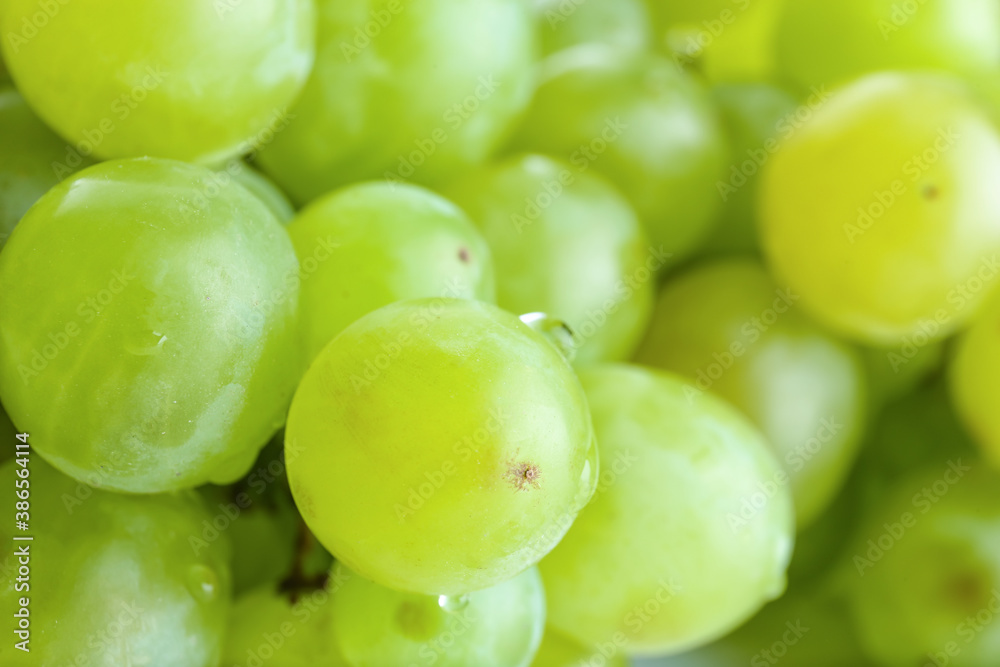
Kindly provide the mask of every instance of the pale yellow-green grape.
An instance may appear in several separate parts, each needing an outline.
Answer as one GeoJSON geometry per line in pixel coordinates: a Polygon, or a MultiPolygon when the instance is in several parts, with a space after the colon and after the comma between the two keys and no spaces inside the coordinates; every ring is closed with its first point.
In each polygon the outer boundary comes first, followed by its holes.
{"type": "Polygon", "coordinates": [[[796,100],[789,93],[773,85],[759,83],[718,85],[713,88],[713,93],[721,111],[729,136],[731,149],[729,170],[716,183],[718,194],[725,204],[718,220],[703,249],[710,253],[741,252],[757,252],[759,247],[757,208],[759,173],[781,146],[781,140],[791,135],[798,125],[796,100]]]}
{"type": "Polygon", "coordinates": [[[228,545],[224,536],[212,541],[197,540],[208,517],[193,492],[148,496],[121,495],[93,489],[55,471],[32,450],[28,462],[20,457],[0,466],[0,486],[5,507],[11,508],[9,520],[0,523],[0,608],[6,620],[6,636],[0,646],[0,663],[6,667],[37,667],[43,665],[86,665],[90,667],[121,667],[127,665],[156,665],[160,667],[215,667],[220,662],[230,592],[228,545]],[[15,528],[15,502],[27,503],[25,530],[15,528]],[[28,636],[17,637],[12,631],[20,625],[16,614],[26,608],[28,636]],[[26,638],[30,653],[14,648],[26,638]],[[28,495],[15,496],[15,481],[28,495]],[[13,541],[20,536],[32,536],[32,541],[13,541]]]}
{"type": "Polygon", "coordinates": [[[934,373],[941,367],[944,356],[944,344],[940,341],[919,346],[911,342],[902,349],[880,349],[866,347],[861,350],[867,373],[869,389],[869,402],[873,409],[877,409],[912,392],[929,376],[934,373]]]}
{"type": "Polygon", "coordinates": [[[868,72],[896,69],[950,70],[963,73],[994,72],[1000,64],[1000,5],[992,0],[844,0],[785,0],[775,32],[774,43],[780,72],[804,85],[835,84],[844,82],[868,72]]]}
{"type": "MultiPolygon", "coordinates": [[[[657,662],[647,663],[642,667],[770,667],[778,664],[784,667],[875,667],[862,650],[843,602],[821,588],[804,588],[800,590],[791,590],[781,598],[767,605],[745,625],[726,637],[704,648],[657,662]]],[[[905,665],[923,667],[923,662],[912,662],[905,665]]]]}
{"type": "Polygon", "coordinates": [[[296,217],[288,229],[303,269],[301,328],[307,359],[312,360],[326,344],[351,323],[373,310],[400,300],[427,297],[467,298],[493,302],[495,295],[493,262],[488,244],[463,211],[443,197],[416,186],[372,182],[349,186],[316,200],[296,217]]]}
{"type": "Polygon", "coordinates": [[[0,85],[0,144],[2,151],[0,162],[0,249],[26,211],[49,189],[78,169],[90,165],[92,161],[78,154],[39,120],[29,108],[19,93],[8,85],[0,85]]]}
{"type": "Polygon", "coordinates": [[[352,570],[386,587],[428,594],[462,594],[501,583],[533,565],[557,543],[595,490],[598,474],[596,445],[585,398],[571,367],[552,344],[514,316],[486,303],[452,299],[424,299],[391,304],[354,322],[323,350],[299,386],[289,414],[285,443],[290,488],[303,517],[322,544],[352,570]]]}
{"type": "Polygon", "coordinates": [[[550,626],[597,650],[609,644],[630,655],[676,653],[720,638],[753,615],[765,602],[781,594],[793,542],[794,524],[790,491],[779,482],[783,473],[760,432],[732,407],[710,394],[691,393],[683,378],[635,366],[611,365],[586,368],[579,374],[590,405],[600,449],[601,481],[593,501],[585,508],[562,541],[539,565],[548,597],[550,626]]]}
{"type": "Polygon", "coordinates": [[[855,626],[866,652],[881,665],[950,665],[956,667],[984,667],[997,664],[1000,648],[1000,558],[997,547],[1000,542],[1000,477],[983,463],[969,458],[959,458],[920,469],[895,483],[888,494],[872,504],[843,565],[844,571],[837,589],[847,594],[855,626]]]}
{"type": "Polygon", "coordinates": [[[594,173],[576,173],[571,165],[535,154],[514,158],[467,176],[449,188],[447,193],[477,222],[492,250],[497,272],[497,304],[513,313],[543,312],[565,322],[575,334],[575,363],[626,359],[633,351],[645,328],[651,311],[656,273],[670,258],[648,244],[646,236],[630,205],[614,187],[594,173]]]}
{"type": "Polygon", "coordinates": [[[284,193],[267,177],[241,160],[232,160],[221,170],[230,174],[240,184],[261,200],[281,223],[286,224],[295,216],[295,209],[284,193]]]}
{"type": "Polygon", "coordinates": [[[550,628],[546,628],[540,648],[530,667],[588,667],[599,664],[605,667],[628,667],[628,662],[623,652],[617,647],[607,647],[604,653],[588,648],[550,628]]]}
{"type": "Polygon", "coordinates": [[[318,61],[294,112],[295,118],[260,152],[259,165],[300,205],[332,189],[362,180],[378,179],[438,183],[488,159],[531,99],[537,48],[536,26],[527,0],[478,0],[472,3],[449,0],[318,0],[318,61]]]}
{"type": "Polygon", "coordinates": [[[311,0],[173,0],[169,2],[133,2],[129,0],[80,0],[40,3],[36,0],[4,0],[0,22],[4,23],[3,55],[16,85],[36,112],[83,155],[110,158],[150,156],[211,163],[251,149],[267,141],[286,123],[285,113],[304,85],[314,59],[315,11],[311,0]]]}
{"type": "Polygon", "coordinates": [[[244,474],[263,445],[281,425],[301,370],[297,346],[298,264],[286,232],[263,204],[244,189],[205,168],[168,160],[146,158],[99,163],[55,186],[27,213],[0,255],[0,393],[13,420],[32,436],[35,449],[61,471],[96,486],[140,494],[197,486],[207,481],[229,483],[244,474]]]}
{"type": "Polygon", "coordinates": [[[701,71],[712,81],[760,81],[772,78],[776,67],[773,45],[774,35],[783,4],[791,0],[648,0],[654,20],[655,42],[671,54],[677,64],[701,71]]]}
{"type": "Polygon", "coordinates": [[[984,457],[994,465],[1000,467],[1000,411],[997,400],[1000,390],[1000,310],[994,307],[961,338],[949,367],[950,391],[952,402],[964,423],[972,434],[984,457]]]}
{"type": "Polygon", "coordinates": [[[529,667],[542,639],[545,621],[545,595],[537,568],[529,569],[514,578],[486,589],[458,597],[436,596],[395,591],[366,580],[338,564],[331,575],[331,580],[336,587],[332,600],[333,634],[338,649],[352,667],[378,667],[434,664],[439,667],[529,667]]]}
{"type": "Polygon", "coordinates": [[[706,88],[668,61],[654,55],[632,55],[604,45],[588,45],[559,53],[546,61],[539,89],[514,143],[517,149],[545,153],[569,162],[577,174],[592,169],[606,176],[628,197],[646,227],[654,247],[661,247],[677,259],[694,249],[704,239],[722,204],[716,186],[727,165],[728,150],[718,113],[706,88]]]}
{"type": "Polygon", "coordinates": [[[880,73],[860,80],[841,90],[816,111],[811,120],[792,135],[768,163],[761,184],[762,241],[776,276],[802,296],[802,307],[832,329],[861,342],[900,351],[940,340],[968,323],[996,281],[1000,243],[1000,203],[995,186],[1000,178],[1000,139],[992,123],[956,80],[943,75],[880,73]]]}
{"type": "Polygon", "coordinates": [[[544,54],[551,54],[577,45],[596,42],[607,44],[624,51],[641,52],[651,48],[652,34],[649,14],[644,0],[532,0],[544,54]]]}
{"type": "Polygon", "coordinates": [[[799,528],[811,522],[836,496],[854,461],[866,419],[865,375],[861,359],[854,349],[820,329],[800,312],[798,293],[774,283],[757,260],[737,258],[719,260],[703,264],[667,283],[657,303],[652,324],[636,357],[637,361],[686,376],[689,393],[713,392],[735,404],[759,426],[788,475],[783,481],[791,487],[799,528]]]}
{"type": "Polygon", "coordinates": [[[280,592],[273,586],[262,586],[237,598],[230,613],[223,655],[222,665],[244,667],[351,667],[338,652],[332,630],[332,608],[331,595],[337,582],[331,580],[325,588],[318,588],[294,594],[280,592]]]}

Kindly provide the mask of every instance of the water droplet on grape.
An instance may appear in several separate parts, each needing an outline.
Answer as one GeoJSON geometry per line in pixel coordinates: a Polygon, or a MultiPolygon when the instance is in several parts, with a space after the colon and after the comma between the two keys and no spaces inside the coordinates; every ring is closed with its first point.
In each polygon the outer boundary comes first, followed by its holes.
{"type": "Polygon", "coordinates": [[[189,591],[195,599],[201,602],[206,603],[212,602],[218,594],[219,584],[218,576],[214,570],[202,564],[192,565],[188,572],[186,584],[189,591]]]}
{"type": "Polygon", "coordinates": [[[458,612],[468,606],[470,596],[466,594],[456,596],[442,595],[438,597],[438,606],[448,612],[458,612]]]}

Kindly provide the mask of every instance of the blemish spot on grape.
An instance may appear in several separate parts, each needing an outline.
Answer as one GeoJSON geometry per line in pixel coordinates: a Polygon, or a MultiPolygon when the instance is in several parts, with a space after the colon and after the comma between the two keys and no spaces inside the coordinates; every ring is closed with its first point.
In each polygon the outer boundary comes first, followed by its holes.
{"type": "Polygon", "coordinates": [[[937,187],[932,184],[928,184],[923,187],[922,193],[925,199],[931,201],[937,199],[940,193],[937,187]]]}
{"type": "Polygon", "coordinates": [[[540,482],[541,472],[537,465],[529,462],[520,462],[510,466],[505,476],[512,485],[519,491],[531,488],[540,488],[540,482]]]}
{"type": "Polygon", "coordinates": [[[470,254],[467,248],[463,246],[459,250],[458,256],[461,262],[465,263],[469,263],[470,259],[471,259],[470,254]]]}

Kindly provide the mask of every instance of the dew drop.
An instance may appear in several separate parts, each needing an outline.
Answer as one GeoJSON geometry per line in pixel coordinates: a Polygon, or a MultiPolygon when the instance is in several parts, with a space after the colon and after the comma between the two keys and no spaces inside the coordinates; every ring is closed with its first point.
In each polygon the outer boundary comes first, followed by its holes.
{"type": "Polygon", "coordinates": [[[457,595],[459,596],[440,595],[438,598],[438,606],[448,612],[457,612],[462,610],[469,605],[469,594],[457,595]]]}
{"type": "Polygon", "coordinates": [[[214,570],[202,564],[197,564],[190,567],[188,571],[186,585],[189,591],[196,600],[200,602],[207,603],[212,602],[218,594],[219,584],[218,576],[214,570]]]}

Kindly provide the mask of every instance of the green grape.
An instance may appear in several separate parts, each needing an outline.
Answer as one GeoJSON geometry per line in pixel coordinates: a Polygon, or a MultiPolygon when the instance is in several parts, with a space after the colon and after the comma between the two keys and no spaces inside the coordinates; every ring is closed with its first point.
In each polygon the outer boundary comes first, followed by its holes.
{"type": "Polygon", "coordinates": [[[730,169],[716,185],[724,204],[723,212],[705,245],[706,252],[757,252],[759,246],[757,226],[757,187],[760,170],[780,148],[780,140],[795,132],[797,104],[794,97],[778,87],[761,83],[720,85],[713,88],[713,92],[729,134],[731,148],[730,169]]]}
{"type": "Polygon", "coordinates": [[[660,296],[648,335],[636,356],[637,361],[687,376],[689,393],[713,391],[744,411],[761,429],[787,473],[783,483],[790,484],[799,528],[806,526],[832,501],[845,479],[856,456],[865,421],[865,377],[861,358],[852,348],[827,334],[798,312],[798,294],[775,284],[755,259],[725,259],[702,265],[668,283],[660,296]]]}
{"type": "Polygon", "coordinates": [[[944,355],[944,346],[940,341],[921,346],[912,345],[903,350],[887,350],[872,348],[863,348],[861,352],[866,367],[869,387],[869,401],[873,407],[879,408],[908,394],[918,387],[926,378],[940,368],[944,355]]]}
{"type": "Polygon", "coordinates": [[[548,597],[550,626],[597,650],[604,656],[675,653],[717,639],[750,617],[763,603],[783,592],[784,574],[792,549],[794,525],[790,492],[776,481],[783,473],[760,433],[730,406],[709,394],[691,394],[682,378],[634,366],[612,365],[587,368],[579,374],[590,405],[600,449],[601,481],[593,501],[583,510],[563,540],[539,565],[548,597]]]}
{"type": "Polygon", "coordinates": [[[497,304],[512,313],[544,312],[565,322],[575,334],[577,363],[628,358],[644,331],[651,310],[656,269],[664,265],[668,258],[658,252],[651,253],[643,231],[629,204],[607,181],[592,173],[575,174],[571,166],[535,154],[511,159],[474,173],[449,188],[448,193],[478,223],[493,252],[497,270],[497,304]]]}
{"type": "Polygon", "coordinates": [[[700,71],[713,81],[761,81],[772,77],[776,66],[773,50],[774,33],[784,0],[714,0],[680,1],[648,0],[654,19],[657,40],[670,52],[677,63],[700,71]]]}
{"type": "Polygon", "coordinates": [[[617,652],[605,659],[601,654],[587,648],[549,628],[545,632],[540,648],[530,667],[588,667],[599,664],[603,667],[629,667],[625,656],[617,652]]]}
{"type": "Polygon", "coordinates": [[[872,667],[873,663],[863,654],[843,602],[821,590],[806,589],[789,593],[766,606],[746,624],[733,633],[715,643],[693,652],[651,663],[643,663],[643,667],[726,667],[735,665],[755,667],[767,667],[779,664],[783,667],[872,667]]]}
{"type": "Polygon", "coordinates": [[[304,86],[314,58],[315,12],[311,0],[174,0],[168,3],[113,0],[99,2],[4,0],[0,21],[6,26],[2,51],[11,75],[28,102],[51,127],[74,144],[77,154],[107,158],[150,156],[213,163],[267,141],[285,120],[283,114],[304,86]]]}
{"type": "Polygon", "coordinates": [[[53,187],[26,215],[0,255],[0,388],[11,418],[32,435],[38,452],[63,472],[94,485],[116,490],[146,493],[189,487],[209,481],[230,482],[244,473],[268,438],[280,427],[301,367],[295,350],[298,264],[286,233],[263,204],[242,187],[224,183],[210,170],[169,160],[141,159],[100,163],[53,187]]]}
{"type": "Polygon", "coordinates": [[[955,407],[962,420],[972,434],[984,457],[995,466],[1000,466],[1000,414],[997,410],[997,397],[1000,392],[1000,379],[997,374],[1000,370],[1000,309],[993,307],[989,313],[974,324],[958,343],[957,350],[949,365],[950,393],[955,407]]]}
{"type": "Polygon", "coordinates": [[[332,603],[333,633],[339,651],[353,667],[378,667],[434,664],[439,667],[528,667],[540,644],[545,622],[545,594],[536,568],[529,569],[514,578],[491,587],[459,597],[433,596],[395,591],[366,580],[337,564],[331,578],[338,584],[332,603]]]}
{"type": "Polygon", "coordinates": [[[330,586],[326,588],[319,588],[295,595],[279,592],[272,586],[260,587],[237,598],[230,615],[223,656],[223,665],[245,667],[264,665],[268,667],[351,667],[338,652],[331,632],[333,607],[330,586]]]}
{"type": "Polygon", "coordinates": [[[224,540],[197,540],[207,516],[194,493],[132,497],[96,490],[58,473],[33,453],[26,464],[24,456],[0,466],[0,483],[7,508],[15,507],[15,479],[30,493],[28,531],[14,531],[14,520],[4,521],[0,531],[5,553],[0,561],[0,605],[10,627],[18,624],[9,620],[26,605],[30,634],[27,653],[16,648],[11,632],[0,645],[0,664],[10,667],[49,665],[86,665],[90,667],[121,667],[125,665],[154,665],[165,667],[213,667],[219,663],[229,601],[228,546],[224,540]],[[33,541],[13,542],[13,536],[32,536],[33,541]],[[26,562],[20,549],[28,549],[26,562]]]}
{"type": "Polygon", "coordinates": [[[728,154],[721,123],[707,90],[667,60],[653,56],[632,56],[600,44],[563,52],[549,59],[534,101],[514,143],[518,149],[545,153],[568,161],[579,174],[592,168],[609,178],[628,197],[645,225],[655,248],[661,246],[677,258],[693,250],[706,235],[721,205],[716,183],[725,171],[728,154]]]}
{"type": "Polygon", "coordinates": [[[314,362],[296,392],[289,415],[285,443],[289,479],[294,499],[309,527],[338,560],[357,573],[384,586],[418,593],[457,595],[493,586],[529,568],[556,544],[593,493],[598,475],[596,446],[585,397],[570,366],[553,345],[514,316],[486,303],[452,299],[424,299],[391,304],[356,321],[331,342],[314,362]]]}
{"type": "Polygon", "coordinates": [[[840,83],[872,71],[899,69],[937,69],[961,72],[982,72],[995,70],[1000,60],[1000,6],[993,0],[850,0],[831,2],[824,0],[788,0],[784,5],[775,32],[775,44],[777,59],[783,74],[805,85],[840,83]]]}
{"type": "Polygon", "coordinates": [[[543,53],[550,54],[578,45],[597,42],[607,44],[623,51],[640,52],[648,50],[652,41],[649,14],[644,0],[532,0],[539,25],[543,53]]]}
{"type": "Polygon", "coordinates": [[[284,193],[267,177],[241,160],[233,160],[222,170],[232,175],[233,179],[261,200],[281,223],[286,224],[292,220],[295,215],[295,209],[284,193]]]}
{"type": "Polygon", "coordinates": [[[305,208],[288,228],[305,275],[302,286],[301,328],[306,354],[311,360],[343,329],[371,311],[399,300],[442,296],[493,301],[495,297],[493,265],[489,246],[463,211],[449,201],[421,187],[400,184],[368,183],[353,185],[320,198],[305,208]]]}
{"type": "Polygon", "coordinates": [[[391,182],[440,183],[472,165],[483,162],[495,149],[532,98],[532,73],[537,53],[535,28],[527,0],[478,0],[472,3],[440,0],[319,0],[318,54],[315,69],[294,111],[295,119],[260,153],[259,164],[300,205],[330,190],[356,181],[384,178],[391,182]]]}
{"type": "Polygon", "coordinates": [[[989,119],[954,79],[936,75],[885,73],[868,76],[833,95],[767,164],[761,184],[762,241],[775,273],[802,297],[802,305],[823,324],[860,342],[904,352],[910,346],[922,347],[963,327],[976,313],[998,271],[996,254],[1000,246],[1000,200],[995,195],[995,184],[1000,177],[1000,138],[989,119]]]}
{"type": "Polygon", "coordinates": [[[1000,501],[997,496],[1000,478],[978,461],[960,458],[922,469],[898,481],[887,494],[871,507],[845,562],[839,590],[845,591],[856,627],[866,652],[881,664],[904,667],[911,665],[952,665],[956,667],[987,667],[1000,661],[1000,623],[995,622],[1000,609],[1000,501]]]}
{"type": "Polygon", "coordinates": [[[0,86],[0,143],[3,147],[3,159],[0,163],[0,249],[26,211],[46,192],[64,178],[78,169],[92,164],[90,160],[79,156],[33,114],[17,91],[8,86],[0,86]]]}

